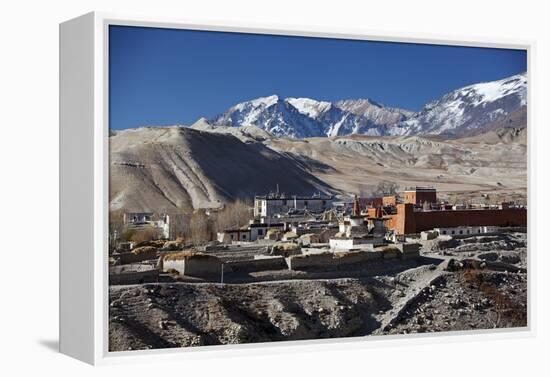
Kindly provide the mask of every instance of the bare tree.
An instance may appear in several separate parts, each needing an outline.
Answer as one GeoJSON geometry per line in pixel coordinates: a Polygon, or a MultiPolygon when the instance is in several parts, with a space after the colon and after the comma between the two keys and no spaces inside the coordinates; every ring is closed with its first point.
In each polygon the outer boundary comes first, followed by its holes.
{"type": "Polygon", "coordinates": [[[192,213],[185,211],[176,212],[169,214],[169,233],[171,239],[183,238],[185,240],[190,239],[191,232],[190,228],[192,213]]]}
{"type": "Polygon", "coordinates": [[[131,241],[138,243],[160,239],[162,235],[158,228],[155,227],[151,225],[144,229],[140,229],[135,231],[135,232],[131,237],[131,241]]]}
{"type": "Polygon", "coordinates": [[[372,192],[372,196],[375,197],[379,197],[398,194],[397,193],[400,187],[395,182],[385,181],[380,181],[372,192]]]}
{"type": "Polygon", "coordinates": [[[122,210],[118,210],[109,212],[109,250],[113,250],[117,248],[123,234],[124,228],[124,214],[122,210]]]}
{"type": "Polygon", "coordinates": [[[216,227],[219,231],[231,228],[236,228],[241,227],[249,223],[249,222],[253,217],[252,208],[245,202],[241,200],[234,201],[236,202],[229,203],[217,214],[216,221],[216,227]]]}
{"type": "Polygon", "coordinates": [[[212,240],[213,229],[213,225],[211,219],[206,215],[205,211],[201,209],[194,212],[191,217],[190,224],[190,236],[191,240],[194,245],[199,245],[204,244],[212,240]]]}

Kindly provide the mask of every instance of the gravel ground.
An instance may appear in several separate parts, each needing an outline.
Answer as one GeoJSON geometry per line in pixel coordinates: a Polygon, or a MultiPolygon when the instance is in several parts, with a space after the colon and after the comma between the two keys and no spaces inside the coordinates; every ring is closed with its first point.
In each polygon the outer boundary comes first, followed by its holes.
{"type": "Polygon", "coordinates": [[[316,280],[310,281],[274,282],[232,285],[180,283],[168,284],[163,283],[129,287],[119,286],[110,288],[110,351],[137,349],[161,348],[301,339],[310,339],[367,335],[380,325],[372,314],[389,309],[389,304],[376,281],[363,281],[355,279],[340,279],[327,281],[316,280]]]}
{"type": "Polygon", "coordinates": [[[395,321],[383,330],[383,334],[397,334],[486,329],[518,327],[527,327],[527,276],[523,273],[511,273],[477,270],[464,270],[452,273],[444,274],[433,284],[425,289],[418,295],[395,321]]]}

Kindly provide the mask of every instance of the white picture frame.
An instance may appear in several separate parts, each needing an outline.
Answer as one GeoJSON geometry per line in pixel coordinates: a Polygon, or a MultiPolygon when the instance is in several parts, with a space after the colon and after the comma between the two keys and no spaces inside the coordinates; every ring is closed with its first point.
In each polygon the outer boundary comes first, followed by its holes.
{"type": "MultiPolygon", "coordinates": [[[[410,33],[389,35],[375,31],[317,28],[302,26],[239,24],[227,22],[209,23],[193,20],[164,19],[93,12],[60,24],[60,352],[91,364],[102,364],[153,359],[172,359],[234,356],[278,352],[282,353],[323,348],[345,349],[351,347],[375,347],[392,345],[396,342],[439,342],[475,340],[481,336],[493,339],[533,336],[535,322],[533,306],[534,256],[530,232],[528,236],[528,327],[524,329],[475,330],[459,336],[453,332],[440,334],[310,340],[287,342],[121,352],[112,353],[108,351],[108,268],[107,264],[108,218],[108,25],[119,25],[299,36],[465,46],[522,49],[527,50],[528,64],[528,83],[534,82],[530,61],[535,47],[533,41],[502,40],[497,41],[476,37],[455,37],[410,33]]],[[[531,123],[532,113],[531,89],[528,85],[528,201],[532,200],[532,168],[531,157],[536,131],[531,123]]],[[[528,222],[534,218],[533,206],[529,206],[528,222]]]]}

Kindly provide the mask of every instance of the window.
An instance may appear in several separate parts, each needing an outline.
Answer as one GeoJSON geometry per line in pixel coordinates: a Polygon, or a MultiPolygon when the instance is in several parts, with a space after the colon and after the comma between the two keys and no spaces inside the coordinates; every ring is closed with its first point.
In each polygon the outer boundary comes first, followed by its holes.
{"type": "Polygon", "coordinates": [[[257,234],[259,235],[263,235],[263,229],[258,229],[257,234]]]}
{"type": "Polygon", "coordinates": [[[246,234],[243,234],[242,237],[243,240],[246,240],[247,236],[246,238],[246,234]]]}
{"type": "Polygon", "coordinates": [[[230,239],[233,240],[234,240],[234,235],[232,234],[230,234],[230,239]]]}
{"type": "Polygon", "coordinates": [[[446,229],[445,231],[444,229],[442,232],[443,235],[446,235],[447,233],[446,229]]]}
{"type": "Polygon", "coordinates": [[[451,233],[454,235],[455,233],[454,229],[451,233]]]}
{"type": "Polygon", "coordinates": [[[461,230],[460,229],[459,234],[463,234],[463,231],[461,230]]]}

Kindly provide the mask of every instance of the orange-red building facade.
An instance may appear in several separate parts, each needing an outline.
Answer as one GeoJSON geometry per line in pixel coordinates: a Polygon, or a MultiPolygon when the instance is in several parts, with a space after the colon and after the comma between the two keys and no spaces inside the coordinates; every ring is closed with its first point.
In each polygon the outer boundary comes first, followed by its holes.
{"type": "Polygon", "coordinates": [[[404,203],[414,204],[421,205],[426,202],[429,203],[436,203],[437,199],[436,190],[432,188],[417,188],[413,189],[404,191],[403,195],[404,203]]]}
{"type": "Polygon", "coordinates": [[[414,204],[397,204],[397,214],[385,216],[387,229],[395,230],[397,234],[411,234],[436,228],[467,226],[527,226],[527,209],[523,208],[493,209],[477,209],[455,210],[431,211],[414,211],[414,204]]]}

